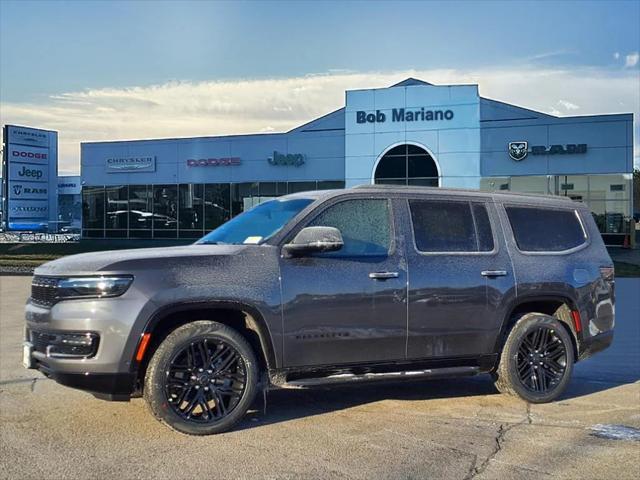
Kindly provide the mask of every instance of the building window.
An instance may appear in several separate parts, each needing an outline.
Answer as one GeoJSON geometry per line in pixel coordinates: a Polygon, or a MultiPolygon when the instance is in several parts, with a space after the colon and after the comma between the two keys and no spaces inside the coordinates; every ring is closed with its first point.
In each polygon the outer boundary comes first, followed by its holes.
{"type": "Polygon", "coordinates": [[[151,186],[145,185],[129,185],[129,238],[151,238],[152,234],[153,204],[152,190],[151,186]]]}
{"type": "Polygon", "coordinates": [[[110,186],[106,188],[106,220],[105,225],[106,233],[106,237],[115,238],[126,238],[128,235],[128,216],[129,212],[128,205],[128,186],[110,186]]]}
{"type": "Polygon", "coordinates": [[[203,236],[204,213],[204,185],[200,184],[181,184],[179,187],[179,210],[178,214],[179,226],[179,238],[199,238],[203,236]]]}
{"type": "Polygon", "coordinates": [[[153,229],[155,238],[176,238],[177,234],[178,198],[177,185],[153,185],[153,229]]]}
{"type": "Polygon", "coordinates": [[[91,187],[84,187],[82,191],[82,221],[83,229],[86,229],[84,237],[104,237],[105,207],[105,194],[104,187],[100,186],[93,186],[91,187]]]}
{"type": "Polygon", "coordinates": [[[82,192],[82,235],[86,238],[142,238],[197,239],[239,214],[261,203],[288,193],[321,189],[344,188],[344,181],[327,180],[306,182],[261,182],[206,184],[183,184],[104,186],[84,186],[82,192]]]}
{"type": "Polygon", "coordinates": [[[374,175],[374,183],[379,184],[411,185],[430,186],[439,186],[438,169],[434,160],[428,152],[419,146],[409,144],[405,144],[394,147],[385,153],[378,163],[374,175]]]}
{"type": "Polygon", "coordinates": [[[207,233],[216,228],[231,218],[230,184],[227,183],[223,184],[207,184],[204,186],[205,190],[204,203],[204,228],[207,233]]]}
{"type": "Polygon", "coordinates": [[[313,191],[317,189],[317,184],[314,180],[310,182],[309,181],[305,182],[288,182],[288,193],[295,193],[309,191],[313,191]]]}

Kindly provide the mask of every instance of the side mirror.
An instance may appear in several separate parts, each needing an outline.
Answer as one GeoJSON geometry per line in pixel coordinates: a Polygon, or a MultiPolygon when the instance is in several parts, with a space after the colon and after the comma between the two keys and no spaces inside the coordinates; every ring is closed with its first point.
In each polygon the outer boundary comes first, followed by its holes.
{"type": "Polygon", "coordinates": [[[292,242],[283,246],[283,252],[292,257],[297,256],[302,256],[314,253],[328,252],[340,250],[344,245],[343,239],[341,233],[338,229],[331,227],[318,226],[303,228],[294,238],[292,242]]]}

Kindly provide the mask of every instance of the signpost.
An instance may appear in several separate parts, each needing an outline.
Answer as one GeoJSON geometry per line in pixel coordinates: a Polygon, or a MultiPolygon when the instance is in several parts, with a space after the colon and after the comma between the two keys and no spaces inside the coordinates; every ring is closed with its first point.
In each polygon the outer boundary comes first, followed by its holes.
{"type": "Polygon", "coordinates": [[[5,125],[3,131],[3,183],[4,229],[8,231],[55,231],[57,216],[57,132],[13,125],[5,125]]]}

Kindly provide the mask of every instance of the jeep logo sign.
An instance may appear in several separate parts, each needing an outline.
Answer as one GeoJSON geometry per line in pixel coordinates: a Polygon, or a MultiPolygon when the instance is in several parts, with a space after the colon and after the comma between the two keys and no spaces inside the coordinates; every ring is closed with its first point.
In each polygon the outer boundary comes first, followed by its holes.
{"type": "Polygon", "coordinates": [[[23,177],[32,178],[37,180],[43,177],[44,173],[42,170],[35,168],[28,168],[27,166],[23,165],[22,164],[21,170],[18,171],[18,175],[19,177],[23,177]]]}
{"type": "Polygon", "coordinates": [[[274,150],[273,156],[268,158],[268,164],[276,166],[292,166],[299,167],[305,163],[305,156],[302,154],[281,154],[274,150]]]}
{"type": "Polygon", "coordinates": [[[49,177],[48,174],[48,165],[44,165],[24,163],[9,163],[9,180],[20,183],[27,181],[30,182],[48,182],[49,177]]]}
{"type": "MultiPolygon", "coordinates": [[[[451,109],[443,110],[427,110],[423,107],[419,109],[394,108],[391,112],[391,122],[419,122],[442,121],[448,121],[454,119],[454,113],[451,109]]],[[[363,111],[356,111],[356,121],[358,124],[373,123],[386,123],[388,114],[376,109],[375,113],[363,111]]]]}

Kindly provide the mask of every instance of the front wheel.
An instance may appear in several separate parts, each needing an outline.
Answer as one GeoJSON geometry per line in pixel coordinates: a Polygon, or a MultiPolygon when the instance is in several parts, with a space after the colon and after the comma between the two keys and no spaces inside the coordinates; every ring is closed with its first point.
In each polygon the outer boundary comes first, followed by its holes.
{"type": "Polygon", "coordinates": [[[144,397],[152,413],[162,422],[182,433],[201,435],[220,433],[231,429],[245,414],[254,399],[259,371],[255,355],[247,341],[235,330],[214,321],[196,321],[180,327],[167,336],[152,357],[145,378],[144,397]]]}
{"type": "Polygon", "coordinates": [[[551,316],[535,313],[531,313],[522,316],[515,324],[508,336],[502,352],[499,365],[494,375],[495,386],[500,392],[516,395],[531,403],[546,403],[554,400],[562,394],[570,379],[574,362],[573,345],[569,334],[560,322],[551,316]]]}

